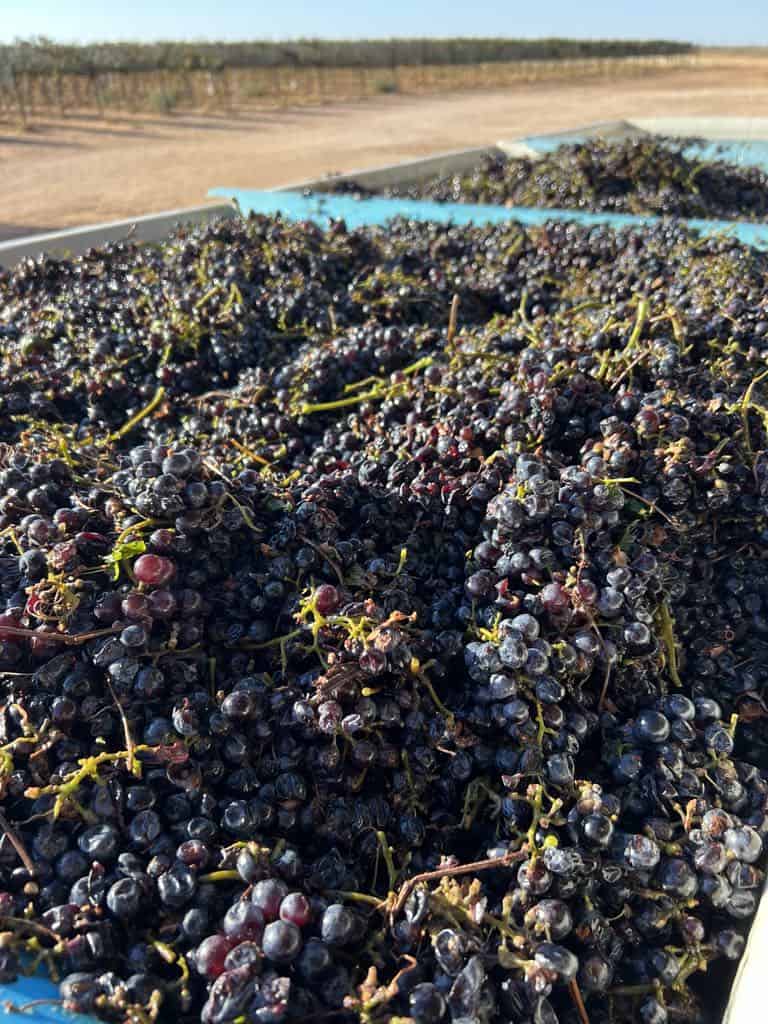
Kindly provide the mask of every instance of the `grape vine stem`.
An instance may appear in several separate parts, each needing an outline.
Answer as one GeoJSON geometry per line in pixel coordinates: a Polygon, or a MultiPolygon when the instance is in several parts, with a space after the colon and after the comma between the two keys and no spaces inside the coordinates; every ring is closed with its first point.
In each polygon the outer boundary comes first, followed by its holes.
{"type": "Polygon", "coordinates": [[[0,829],[5,837],[7,837],[30,876],[34,878],[38,875],[33,862],[22,841],[3,814],[0,812],[0,829]]]}
{"type": "Polygon", "coordinates": [[[578,1013],[581,1024],[590,1024],[590,1021],[577,980],[574,977],[569,983],[569,991],[578,1013]]]}
{"type": "Polygon", "coordinates": [[[429,882],[441,879],[445,877],[454,877],[509,866],[528,857],[528,850],[526,846],[517,851],[511,851],[501,856],[463,864],[449,865],[430,871],[421,873],[413,876],[402,884],[390,912],[390,918],[392,922],[402,910],[407,899],[414,887],[424,882],[429,882]]]}
{"type": "Polygon", "coordinates": [[[451,304],[449,316],[449,321],[447,335],[447,339],[449,346],[453,341],[457,331],[458,313],[460,299],[458,294],[454,294],[451,304]]]}

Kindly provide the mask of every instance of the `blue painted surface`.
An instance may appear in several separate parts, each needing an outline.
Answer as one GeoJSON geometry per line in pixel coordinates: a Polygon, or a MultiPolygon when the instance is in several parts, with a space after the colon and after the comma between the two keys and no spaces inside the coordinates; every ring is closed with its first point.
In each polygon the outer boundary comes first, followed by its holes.
{"type": "Polygon", "coordinates": [[[691,154],[706,160],[724,159],[730,162],[741,165],[756,165],[768,172],[768,141],[764,140],[724,140],[702,143],[689,148],[691,154]]]}
{"type": "Polygon", "coordinates": [[[10,985],[0,985],[0,1020],[6,1024],[100,1024],[94,1018],[68,1012],[51,1002],[32,1007],[28,1011],[21,1013],[6,1008],[8,1003],[19,1009],[37,1000],[55,1000],[59,998],[58,987],[42,975],[29,978],[22,978],[10,985]]]}
{"type": "MultiPolygon", "coordinates": [[[[607,225],[619,228],[647,225],[658,222],[659,217],[585,212],[569,210],[445,203],[377,197],[360,199],[347,195],[316,194],[308,195],[298,192],[285,192],[217,188],[209,191],[208,195],[235,199],[243,213],[281,214],[291,221],[312,220],[322,224],[331,218],[344,220],[349,228],[385,224],[394,217],[401,216],[415,220],[457,224],[494,224],[514,220],[526,225],[539,225],[552,220],[571,221],[588,226],[607,225]]],[[[721,233],[736,237],[746,244],[768,249],[768,225],[743,222],[691,219],[686,224],[704,233],[721,233]]]]}
{"type": "Polygon", "coordinates": [[[564,133],[560,134],[548,136],[531,136],[522,138],[519,141],[540,153],[550,153],[562,145],[570,145],[584,142],[590,136],[586,133],[564,133]]]}
{"type": "MultiPolygon", "coordinates": [[[[728,139],[724,140],[704,140],[686,147],[684,151],[687,156],[706,160],[723,160],[740,165],[755,165],[768,172],[768,140],[749,140],[728,139]]],[[[566,133],[556,136],[532,136],[522,139],[524,143],[539,152],[548,153],[553,151],[562,144],[574,144],[583,142],[589,137],[589,133],[566,133]]]]}

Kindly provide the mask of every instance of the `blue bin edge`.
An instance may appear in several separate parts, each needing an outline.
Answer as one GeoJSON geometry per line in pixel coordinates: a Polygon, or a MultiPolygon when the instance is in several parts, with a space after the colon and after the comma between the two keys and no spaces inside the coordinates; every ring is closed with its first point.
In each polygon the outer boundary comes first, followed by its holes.
{"type": "Polygon", "coordinates": [[[58,986],[42,974],[29,977],[21,977],[15,982],[8,984],[0,984],[0,1021],[15,1022],[19,1024],[99,1024],[96,1018],[70,1012],[56,1004],[59,999],[58,986]]]}
{"type": "MultiPolygon", "coordinates": [[[[322,222],[332,219],[343,219],[350,228],[384,224],[396,217],[460,225],[473,224],[493,224],[515,221],[527,226],[541,225],[549,221],[570,221],[586,226],[606,225],[616,228],[628,228],[652,225],[663,220],[658,216],[598,213],[553,208],[511,207],[476,204],[445,203],[374,196],[360,200],[353,196],[321,193],[307,194],[296,192],[217,187],[209,190],[208,196],[229,198],[236,202],[242,212],[268,215],[281,214],[292,221],[311,220],[322,222]]],[[[722,234],[737,238],[742,243],[768,249],[768,223],[699,219],[680,219],[682,223],[705,234],[722,234]]]]}

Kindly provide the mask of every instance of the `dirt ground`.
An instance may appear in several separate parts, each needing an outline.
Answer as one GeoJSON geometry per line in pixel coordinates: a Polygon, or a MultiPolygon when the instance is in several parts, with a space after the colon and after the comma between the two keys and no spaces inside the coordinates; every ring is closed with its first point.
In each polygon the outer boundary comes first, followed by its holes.
{"type": "Polygon", "coordinates": [[[2,190],[0,239],[204,203],[208,189],[215,186],[272,187],[336,171],[353,170],[539,131],[557,131],[601,120],[636,117],[701,115],[768,116],[768,59],[734,61],[717,66],[654,72],[625,79],[532,83],[497,91],[452,93],[429,96],[383,96],[369,101],[290,109],[253,109],[228,117],[197,115],[84,118],[39,122],[24,134],[0,122],[0,179],[2,190]]]}

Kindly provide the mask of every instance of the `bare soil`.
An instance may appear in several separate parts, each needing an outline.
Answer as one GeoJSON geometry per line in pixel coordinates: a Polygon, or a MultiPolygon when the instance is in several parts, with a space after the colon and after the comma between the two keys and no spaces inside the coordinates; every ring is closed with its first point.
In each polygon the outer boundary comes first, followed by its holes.
{"type": "Polygon", "coordinates": [[[595,121],[634,117],[703,115],[768,116],[768,58],[719,59],[710,66],[654,71],[623,79],[590,79],[527,83],[502,90],[447,93],[430,96],[397,95],[317,107],[247,109],[230,116],[211,115],[83,117],[39,121],[26,133],[0,122],[0,178],[3,203],[0,213],[0,239],[127,217],[206,202],[206,191],[213,186],[273,187],[337,171],[349,171],[536,132],[564,130],[595,121]]]}

